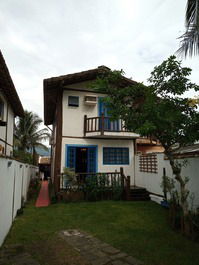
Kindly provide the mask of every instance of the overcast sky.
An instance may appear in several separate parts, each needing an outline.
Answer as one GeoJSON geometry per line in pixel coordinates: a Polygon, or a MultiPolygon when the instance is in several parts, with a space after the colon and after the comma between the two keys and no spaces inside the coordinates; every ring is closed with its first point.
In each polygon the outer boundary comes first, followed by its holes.
{"type": "MultiPolygon", "coordinates": [[[[186,0],[63,0],[0,0],[0,47],[2,51],[14,83],[24,107],[26,109],[36,112],[43,118],[43,79],[51,77],[90,69],[101,65],[105,65],[113,69],[123,69],[127,77],[131,77],[135,80],[146,82],[153,68],[176,51],[179,46],[178,36],[183,35],[186,0]]],[[[199,84],[199,71],[198,56],[193,59],[183,60],[183,65],[193,68],[191,80],[199,84]]]]}

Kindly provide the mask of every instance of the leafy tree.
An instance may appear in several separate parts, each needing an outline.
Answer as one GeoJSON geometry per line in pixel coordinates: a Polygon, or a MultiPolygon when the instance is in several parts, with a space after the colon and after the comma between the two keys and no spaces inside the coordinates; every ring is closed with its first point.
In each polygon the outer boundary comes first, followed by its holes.
{"type": "Polygon", "coordinates": [[[15,126],[15,146],[21,153],[32,152],[33,158],[33,162],[35,165],[37,155],[36,151],[36,147],[41,147],[46,150],[48,150],[48,148],[43,144],[42,143],[43,141],[48,139],[49,138],[49,134],[47,129],[46,128],[42,129],[39,129],[40,126],[42,122],[42,119],[36,114],[32,112],[26,111],[24,112],[24,116],[19,118],[15,126]]]}
{"type": "Polygon", "coordinates": [[[165,150],[165,153],[169,160],[176,179],[179,182],[181,190],[181,206],[183,210],[185,220],[188,215],[188,209],[187,200],[188,192],[186,188],[187,179],[183,178],[181,174],[182,165],[176,162],[174,154],[175,146],[179,148],[193,143],[199,139],[199,115],[196,105],[191,99],[181,97],[185,92],[191,89],[198,90],[199,88],[196,84],[191,83],[188,78],[191,73],[191,68],[181,67],[181,62],[177,61],[175,56],[171,56],[160,65],[155,67],[149,79],[150,86],[145,86],[144,84],[135,82],[127,86],[123,75],[123,71],[111,71],[99,77],[94,85],[98,91],[109,95],[104,99],[110,110],[110,114],[114,120],[120,118],[125,121],[125,127],[129,130],[140,134],[141,136],[154,137],[159,140],[165,150]]]}
{"type": "Polygon", "coordinates": [[[186,57],[188,55],[190,56],[199,54],[199,0],[188,0],[187,3],[185,21],[186,32],[180,37],[181,41],[181,46],[178,50],[177,53],[182,54],[186,57]]]}

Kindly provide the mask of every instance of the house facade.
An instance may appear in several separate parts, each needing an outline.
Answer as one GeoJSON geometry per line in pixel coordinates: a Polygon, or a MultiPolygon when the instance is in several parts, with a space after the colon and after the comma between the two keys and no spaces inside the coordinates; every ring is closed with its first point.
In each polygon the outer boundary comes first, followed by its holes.
{"type": "Polygon", "coordinates": [[[16,116],[23,116],[24,111],[21,103],[10,75],[1,51],[0,52],[0,154],[1,156],[5,156],[12,157],[13,153],[13,141],[14,125],[14,121],[16,116]]]}
{"type": "MultiPolygon", "coordinates": [[[[134,150],[135,140],[139,135],[128,131],[124,128],[124,124],[122,120],[112,121],[109,116],[108,110],[102,99],[107,95],[96,92],[90,85],[101,73],[111,70],[104,66],[95,69],[73,74],[46,79],[44,81],[44,120],[46,125],[53,125],[53,132],[51,142],[52,147],[51,174],[57,191],[59,188],[59,175],[65,167],[73,168],[76,173],[115,172],[120,170],[123,166],[125,174],[131,176],[131,181],[133,184],[134,174],[134,150]]],[[[124,82],[132,85],[133,81],[125,77],[124,82]]]]}

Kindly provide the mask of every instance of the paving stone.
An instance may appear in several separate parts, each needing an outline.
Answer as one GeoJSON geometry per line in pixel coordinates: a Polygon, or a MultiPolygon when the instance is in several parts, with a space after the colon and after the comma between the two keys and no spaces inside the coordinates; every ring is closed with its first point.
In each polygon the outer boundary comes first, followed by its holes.
{"type": "Polygon", "coordinates": [[[135,258],[130,256],[126,257],[123,259],[130,264],[133,265],[143,265],[143,263],[135,258]]]}
{"type": "Polygon", "coordinates": [[[109,245],[110,246],[105,247],[104,246],[102,250],[106,253],[111,254],[111,255],[116,254],[120,252],[121,251],[117,249],[109,245]]]}
{"type": "Polygon", "coordinates": [[[103,257],[105,258],[101,258],[97,260],[91,261],[92,263],[92,265],[104,265],[109,264],[110,260],[108,257],[103,257]]]}
{"type": "MultiPolygon", "coordinates": [[[[120,252],[120,250],[115,248],[108,244],[103,242],[87,233],[81,231],[75,230],[67,230],[59,233],[59,234],[66,242],[72,246],[93,265],[142,265],[142,263],[136,259],[132,257],[127,255],[126,253],[120,252]]],[[[31,264],[29,265],[33,265],[35,264],[31,264]]]]}
{"type": "Polygon", "coordinates": [[[95,255],[96,255],[100,258],[107,257],[107,256],[103,251],[97,250],[95,251],[95,255]]]}
{"type": "Polygon", "coordinates": [[[111,256],[110,257],[112,260],[121,259],[128,256],[126,253],[120,252],[119,253],[111,256]]]}
{"type": "Polygon", "coordinates": [[[120,260],[115,260],[117,261],[113,261],[112,264],[113,265],[129,265],[129,264],[120,260]]]}

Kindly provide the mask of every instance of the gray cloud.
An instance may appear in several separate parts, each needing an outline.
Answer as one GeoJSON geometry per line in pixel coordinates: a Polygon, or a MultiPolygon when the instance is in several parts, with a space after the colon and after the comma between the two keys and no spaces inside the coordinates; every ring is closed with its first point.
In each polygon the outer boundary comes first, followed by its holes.
{"type": "MultiPolygon", "coordinates": [[[[146,81],[154,66],[161,62],[176,51],[179,45],[177,38],[183,33],[186,0],[107,0],[44,0],[40,1],[16,0],[0,0],[0,45],[19,95],[25,108],[36,112],[43,117],[43,78],[65,74],[92,68],[103,64],[115,69],[124,69],[126,75],[138,81],[146,81]]],[[[197,58],[182,62],[193,69],[192,80],[199,83],[197,58]]]]}

